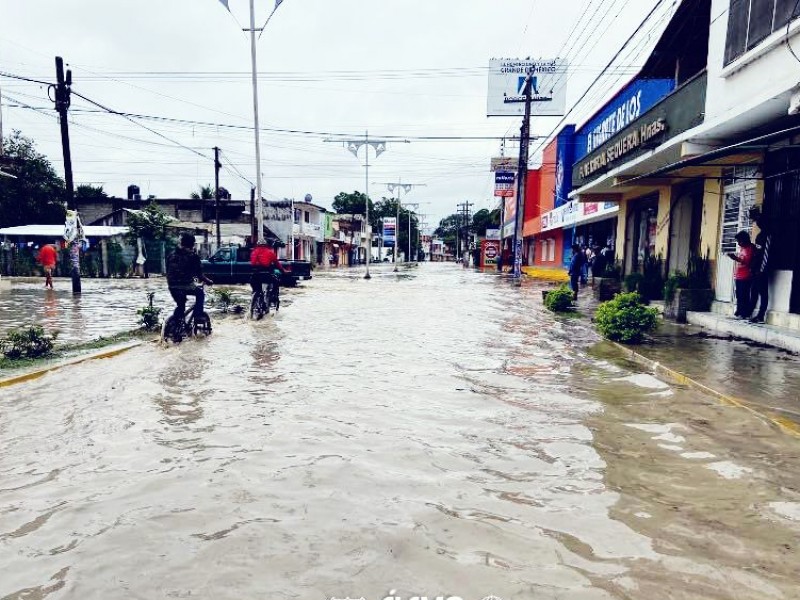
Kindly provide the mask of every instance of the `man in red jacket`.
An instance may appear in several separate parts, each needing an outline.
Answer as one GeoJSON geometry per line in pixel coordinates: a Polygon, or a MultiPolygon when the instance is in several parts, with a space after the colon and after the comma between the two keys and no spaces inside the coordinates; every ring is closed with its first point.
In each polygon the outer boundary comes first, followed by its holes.
{"type": "Polygon", "coordinates": [[[57,260],[57,251],[53,245],[48,244],[42,247],[38,255],[38,260],[43,267],[46,279],[45,283],[45,287],[53,288],[52,277],[57,260]]]}
{"type": "Polygon", "coordinates": [[[277,270],[283,273],[287,272],[280,262],[277,255],[277,251],[283,244],[278,240],[274,240],[272,249],[266,241],[258,243],[251,253],[250,261],[253,268],[253,273],[251,279],[251,285],[253,292],[263,292],[263,283],[273,282],[275,289],[275,297],[277,300],[278,294],[279,278],[275,276],[274,271],[277,270]]]}

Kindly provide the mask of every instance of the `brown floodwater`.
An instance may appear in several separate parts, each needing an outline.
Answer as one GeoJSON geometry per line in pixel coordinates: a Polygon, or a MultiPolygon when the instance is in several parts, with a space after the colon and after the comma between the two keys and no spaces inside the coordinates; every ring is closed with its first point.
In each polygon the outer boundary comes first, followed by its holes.
{"type": "Polygon", "coordinates": [[[85,363],[0,391],[0,598],[274,598],[283,599],[444,597],[567,600],[622,599],[800,599],[800,443],[746,413],[642,373],[598,340],[585,319],[556,317],[543,311],[539,285],[528,282],[516,289],[497,276],[466,271],[453,265],[423,265],[396,275],[381,267],[367,283],[356,270],[324,273],[288,295],[279,315],[260,322],[218,317],[212,337],[168,348],[149,344],[112,359],[85,363]]]}

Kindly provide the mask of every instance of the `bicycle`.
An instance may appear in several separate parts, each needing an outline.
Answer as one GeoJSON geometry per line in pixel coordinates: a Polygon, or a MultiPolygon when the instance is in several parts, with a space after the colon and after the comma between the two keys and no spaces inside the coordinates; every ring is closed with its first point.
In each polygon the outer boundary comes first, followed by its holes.
{"type": "Polygon", "coordinates": [[[270,312],[270,308],[274,307],[276,314],[280,307],[279,288],[274,277],[263,283],[267,286],[266,295],[266,300],[263,288],[263,284],[261,291],[254,291],[252,295],[249,310],[250,319],[256,320],[260,320],[270,312]]]}
{"type": "Polygon", "coordinates": [[[171,341],[177,344],[181,342],[184,337],[189,337],[201,335],[207,336],[212,333],[212,326],[210,316],[204,311],[200,319],[195,319],[194,312],[194,305],[186,308],[183,318],[179,323],[176,323],[175,314],[170,315],[164,322],[162,326],[161,337],[161,342],[164,343],[171,341]]]}

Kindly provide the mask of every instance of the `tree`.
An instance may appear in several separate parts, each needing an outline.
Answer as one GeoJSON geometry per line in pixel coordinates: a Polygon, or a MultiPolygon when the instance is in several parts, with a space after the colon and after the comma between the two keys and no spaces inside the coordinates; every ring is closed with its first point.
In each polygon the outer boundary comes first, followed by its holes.
{"type": "Polygon", "coordinates": [[[103,200],[108,199],[108,195],[104,190],[102,186],[94,186],[90,184],[82,184],[77,186],[75,193],[76,199],[85,200],[103,200]]]}
{"type": "Polygon", "coordinates": [[[486,236],[486,230],[492,228],[498,228],[500,225],[500,209],[495,209],[491,211],[487,209],[483,209],[474,213],[472,224],[472,231],[480,236],[486,236]]]}
{"type": "MultiPolygon", "coordinates": [[[[367,201],[366,195],[355,190],[353,193],[340,192],[334,199],[332,206],[333,210],[338,214],[342,214],[365,215],[365,209],[367,201]]],[[[370,198],[369,200],[370,222],[374,229],[377,224],[378,220],[375,215],[375,206],[370,198]]]]}
{"type": "Polygon", "coordinates": [[[29,224],[50,224],[65,223],[65,183],[56,173],[48,159],[36,150],[33,140],[25,137],[18,131],[14,131],[11,136],[3,140],[4,155],[2,165],[5,172],[12,174],[17,178],[0,176],[0,226],[6,227],[29,224]]]}
{"type": "Polygon", "coordinates": [[[140,212],[132,212],[128,214],[127,225],[129,229],[128,236],[134,243],[138,237],[145,241],[164,241],[167,237],[167,226],[172,219],[163,212],[154,201],[152,202],[140,212]]]}
{"type": "Polygon", "coordinates": [[[208,200],[215,199],[215,192],[213,187],[209,184],[210,185],[200,186],[198,191],[192,192],[190,196],[192,199],[199,200],[208,200]]]}

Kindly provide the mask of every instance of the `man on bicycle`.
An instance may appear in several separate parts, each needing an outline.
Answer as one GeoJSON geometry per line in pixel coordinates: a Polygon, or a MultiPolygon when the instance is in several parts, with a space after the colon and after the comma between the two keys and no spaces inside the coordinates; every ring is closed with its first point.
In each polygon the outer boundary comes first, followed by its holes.
{"type": "Polygon", "coordinates": [[[274,240],[271,247],[265,240],[258,243],[251,253],[250,261],[253,271],[251,281],[251,285],[253,292],[263,293],[263,283],[273,283],[273,298],[268,298],[266,301],[277,300],[279,296],[279,285],[280,281],[279,277],[275,275],[274,271],[277,270],[282,273],[286,272],[277,255],[278,250],[283,244],[278,240],[274,240]]]}
{"type": "Polygon", "coordinates": [[[195,279],[212,286],[214,282],[204,275],[200,258],[194,249],[196,241],[194,236],[190,234],[183,234],[180,241],[180,245],[167,259],[167,279],[169,291],[176,303],[174,317],[178,323],[182,323],[184,318],[187,296],[195,296],[195,303],[193,309],[194,317],[196,322],[201,322],[203,318],[204,299],[205,295],[202,287],[195,284],[195,279]]]}

